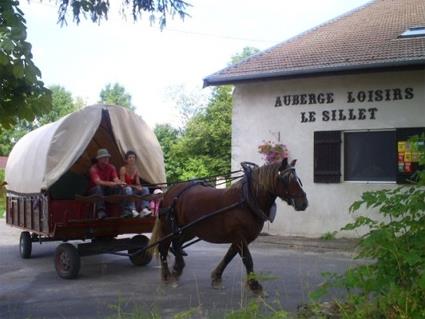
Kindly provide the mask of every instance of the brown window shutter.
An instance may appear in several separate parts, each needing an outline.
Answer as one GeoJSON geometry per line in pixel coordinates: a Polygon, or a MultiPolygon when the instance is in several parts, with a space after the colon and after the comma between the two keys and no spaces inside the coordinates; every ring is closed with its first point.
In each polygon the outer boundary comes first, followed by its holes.
{"type": "Polygon", "coordinates": [[[341,131],[318,131],[314,133],[314,183],[341,183],[341,131]]]}

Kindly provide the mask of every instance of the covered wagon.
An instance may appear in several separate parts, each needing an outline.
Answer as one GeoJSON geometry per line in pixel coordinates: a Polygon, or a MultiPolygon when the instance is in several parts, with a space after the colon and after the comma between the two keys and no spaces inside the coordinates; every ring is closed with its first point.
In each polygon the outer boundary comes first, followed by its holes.
{"type": "Polygon", "coordinates": [[[84,240],[78,244],[62,243],[57,247],[55,255],[55,265],[58,275],[64,278],[73,278],[78,275],[80,266],[80,256],[109,252],[114,253],[125,250],[136,253],[130,254],[130,260],[137,265],[144,265],[150,262],[150,258],[142,248],[148,244],[148,238],[141,234],[151,232],[155,221],[153,217],[125,219],[121,217],[121,196],[105,198],[109,218],[100,220],[95,217],[95,200],[86,196],[89,183],[89,169],[98,149],[105,148],[111,153],[111,162],[117,169],[124,164],[123,154],[130,149],[137,153],[137,167],[144,183],[157,184],[165,182],[165,175],[163,155],[160,145],[154,133],[140,117],[125,108],[116,106],[94,105],[68,115],[55,122],[43,126],[29,133],[17,142],[9,156],[5,172],[7,193],[6,224],[22,229],[19,246],[21,257],[28,258],[32,255],[32,242],[84,240]],[[131,238],[115,238],[123,234],[137,234],[131,238]]]}

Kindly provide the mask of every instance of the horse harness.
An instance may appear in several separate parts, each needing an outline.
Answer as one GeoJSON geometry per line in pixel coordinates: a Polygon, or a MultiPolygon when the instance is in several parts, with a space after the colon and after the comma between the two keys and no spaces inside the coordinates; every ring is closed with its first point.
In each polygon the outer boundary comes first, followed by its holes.
{"type": "MultiPolygon", "coordinates": [[[[181,196],[194,187],[199,185],[207,187],[213,187],[204,181],[192,181],[175,196],[170,207],[160,209],[159,218],[163,218],[165,217],[173,235],[172,244],[174,252],[181,251],[182,247],[180,240],[184,230],[194,225],[199,222],[207,219],[243,204],[247,205],[255,216],[263,222],[268,220],[272,222],[274,219],[274,214],[267,215],[264,211],[259,208],[253,195],[251,190],[252,170],[258,167],[255,163],[243,162],[241,164],[245,174],[242,181],[242,197],[240,201],[231,205],[210,213],[182,227],[178,223],[176,213],[176,206],[181,196]]],[[[274,202],[272,208],[276,208],[274,202]]],[[[185,245],[185,247],[189,246],[190,245],[185,245]]]]}
{"type": "Polygon", "coordinates": [[[245,175],[242,181],[242,195],[247,205],[254,215],[263,222],[268,220],[272,222],[274,218],[272,219],[261,209],[258,207],[257,202],[253,196],[251,187],[252,173],[253,170],[259,166],[254,163],[248,162],[242,162],[241,165],[244,171],[245,175]]]}
{"type": "Polygon", "coordinates": [[[210,213],[206,215],[201,217],[194,221],[181,227],[177,221],[176,210],[176,206],[179,199],[183,194],[193,187],[199,185],[207,187],[213,187],[204,181],[193,181],[177,194],[174,198],[171,206],[166,208],[161,209],[159,214],[159,218],[164,217],[168,220],[167,221],[171,228],[171,234],[167,235],[167,238],[171,237],[172,246],[171,250],[174,255],[177,253],[183,254],[182,249],[188,246],[201,240],[202,239],[196,239],[182,247],[181,237],[184,231],[189,228],[200,222],[222,213],[226,211],[234,208],[240,205],[244,202],[243,200],[210,213]]]}

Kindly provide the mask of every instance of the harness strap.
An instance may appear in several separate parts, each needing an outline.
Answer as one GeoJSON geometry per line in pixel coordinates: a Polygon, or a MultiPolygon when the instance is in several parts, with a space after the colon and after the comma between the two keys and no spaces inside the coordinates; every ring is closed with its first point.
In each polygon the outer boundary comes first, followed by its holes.
{"type": "Polygon", "coordinates": [[[270,220],[269,216],[266,215],[263,210],[261,210],[253,199],[253,198],[250,187],[250,183],[246,178],[243,182],[242,191],[243,198],[246,202],[252,213],[262,221],[270,220]]]}
{"type": "Polygon", "coordinates": [[[243,162],[242,165],[245,175],[245,176],[242,182],[242,195],[248,206],[255,216],[259,218],[263,222],[268,220],[272,221],[270,217],[261,210],[258,206],[255,200],[254,201],[251,188],[252,170],[258,166],[252,163],[247,162],[243,162]]]}
{"type": "Polygon", "coordinates": [[[199,185],[206,186],[210,186],[203,181],[193,181],[179,192],[174,198],[171,207],[168,208],[166,212],[166,217],[169,224],[171,228],[172,234],[174,234],[174,239],[173,237],[172,244],[173,248],[176,252],[181,250],[181,246],[180,239],[183,233],[183,228],[180,227],[177,221],[176,210],[176,206],[178,201],[183,194],[193,187],[199,185]]]}

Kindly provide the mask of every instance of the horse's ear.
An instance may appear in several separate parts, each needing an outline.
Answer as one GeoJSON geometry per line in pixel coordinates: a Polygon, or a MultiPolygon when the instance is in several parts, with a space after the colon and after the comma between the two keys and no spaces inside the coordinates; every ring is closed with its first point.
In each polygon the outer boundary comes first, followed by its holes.
{"type": "Polygon", "coordinates": [[[288,159],[286,158],[284,158],[281,163],[280,169],[281,171],[287,168],[288,164],[288,159]]]}
{"type": "Polygon", "coordinates": [[[296,165],[297,159],[295,159],[291,161],[290,166],[294,167],[296,165]]]}

